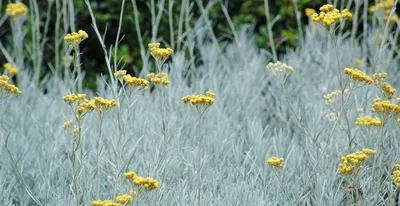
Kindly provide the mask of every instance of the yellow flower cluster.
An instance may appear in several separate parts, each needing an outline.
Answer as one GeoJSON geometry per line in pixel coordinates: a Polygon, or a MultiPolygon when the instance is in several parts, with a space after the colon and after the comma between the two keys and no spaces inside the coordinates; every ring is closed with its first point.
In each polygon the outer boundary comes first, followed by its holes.
{"type": "Polygon", "coordinates": [[[76,102],[77,103],[77,107],[76,111],[80,116],[81,117],[85,115],[87,113],[95,109],[96,109],[96,107],[95,100],[90,100],[86,99],[86,95],[84,94],[76,94],[72,93],[74,94],[65,95],[63,98],[63,99],[67,104],[71,105],[76,102]]]}
{"type": "Polygon", "coordinates": [[[267,164],[270,166],[279,168],[283,168],[283,166],[284,158],[271,157],[267,159],[267,164]]]}
{"type": "Polygon", "coordinates": [[[377,150],[368,149],[364,149],[361,151],[355,152],[341,157],[342,163],[338,165],[340,173],[347,175],[354,173],[357,173],[363,168],[362,163],[369,157],[375,154],[377,150]]]}
{"type": "Polygon", "coordinates": [[[330,105],[338,101],[341,101],[341,96],[344,95],[348,95],[352,92],[350,90],[346,89],[344,91],[338,90],[336,90],[326,95],[324,95],[325,103],[325,105],[330,105]]]}
{"type": "Polygon", "coordinates": [[[95,109],[100,113],[110,109],[113,107],[119,106],[116,100],[112,99],[111,100],[105,99],[102,97],[94,97],[93,100],[95,105],[95,109]]]}
{"type": "Polygon", "coordinates": [[[386,72],[383,72],[379,73],[374,73],[372,77],[372,78],[377,86],[381,89],[385,96],[386,97],[390,99],[393,98],[394,94],[396,93],[396,89],[395,89],[386,83],[385,81],[387,74],[386,72]]]}
{"type": "Polygon", "coordinates": [[[174,52],[171,48],[160,48],[160,43],[149,43],[148,46],[150,50],[151,55],[157,60],[164,60],[174,52]]]}
{"type": "Polygon", "coordinates": [[[64,130],[68,129],[70,126],[71,128],[71,126],[73,122],[72,120],[68,120],[70,121],[66,121],[63,125],[64,130]]]}
{"type": "Polygon", "coordinates": [[[130,194],[126,194],[119,196],[118,195],[115,199],[115,203],[116,202],[120,204],[125,205],[132,202],[134,197],[136,196],[136,192],[132,191],[131,190],[130,194]]]}
{"type": "Polygon", "coordinates": [[[132,76],[128,74],[123,76],[123,79],[129,87],[134,88],[140,88],[147,91],[149,82],[147,80],[140,78],[132,77],[132,76]]]}
{"type": "Polygon", "coordinates": [[[345,74],[346,74],[350,77],[357,81],[364,82],[368,84],[370,84],[374,83],[374,80],[369,76],[365,74],[365,73],[358,69],[346,68],[344,70],[345,74]]]}
{"type": "Polygon", "coordinates": [[[126,205],[132,202],[134,197],[136,196],[136,192],[132,191],[131,190],[130,194],[126,194],[119,196],[116,197],[115,200],[98,200],[92,201],[92,206],[121,206],[126,205]]]}
{"type": "Polygon", "coordinates": [[[364,125],[368,127],[371,126],[382,126],[382,121],[378,118],[373,118],[370,116],[362,116],[364,117],[359,117],[355,122],[355,123],[357,126],[361,126],[364,125]]]}
{"type": "Polygon", "coordinates": [[[191,102],[192,105],[211,105],[214,103],[215,99],[215,94],[207,90],[206,95],[201,94],[197,95],[187,95],[181,99],[185,104],[189,102],[191,102]]]}
{"type": "Polygon", "coordinates": [[[393,172],[391,176],[391,177],[393,181],[396,185],[397,188],[400,189],[400,164],[396,164],[395,167],[396,168],[393,172]]]}
{"type": "Polygon", "coordinates": [[[334,6],[330,4],[327,4],[320,7],[320,13],[313,13],[311,17],[313,21],[318,22],[324,23],[325,25],[329,26],[340,20],[341,18],[344,19],[348,19],[352,18],[352,14],[346,9],[342,10],[342,12],[341,13],[338,9],[334,9],[334,6]]]}
{"type": "Polygon", "coordinates": [[[281,73],[290,73],[294,72],[294,71],[293,67],[289,66],[286,64],[279,61],[275,62],[277,63],[271,63],[273,62],[268,63],[267,67],[266,65],[266,70],[269,71],[281,73]]]}
{"type": "Polygon", "coordinates": [[[10,84],[8,83],[9,79],[9,77],[5,75],[1,75],[0,78],[0,92],[4,91],[9,94],[14,94],[18,95],[22,93],[21,92],[18,87],[14,86],[16,85],[10,84]]]}
{"type": "Polygon", "coordinates": [[[152,82],[155,84],[160,84],[160,78],[163,85],[168,85],[170,82],[168,78],[168,74],[163,72],[162,74],[161,72],[161,79],[160,77],[160,73],[156,74],[156,75],[153,73],[148,74],[147,76],[150,80],[152,82]]]}
{"type": "Polygon", "coordinates": [[[375,98],[374,102],[371,109],[372,112],[380,113],[385,114],[396,114],[400,113],[400,106],[394,104],[387,100],[383,101],[382,102],[380,98],[375,98]]]}
{"type": "Polygon", "coordinates": [[[124,77],[127,73],[127,71],[125,70],[118,70],[118,71],[114,73],[114,76],[119,79],[125,78],[124,77]]]}
{"type": "Polygon", "coordinates": [[[377,10],[384,9],[389,9],[394,6],[394,0],[388,0],[384,1],[381,1],[375,5],[371,6],[368,8],[369,12],[376,12],[377,10]]]}
{"type": "Polygon", "coordinates": [[[147,190],[152,190],[157,188],[161,185],[160,184],[157,180],[155,180],[149,177],[144,178],[144,177],[137,176],[137,175],[135,172],[131,171],[130,172],[124,173],[125,178],[131,181],[134,185],[138,186],[142,186],[147,190]]]}
{"type": "Polygon", "coordinates": [[[306,8],[305,10],[305,14],[308,18],[309,17],[315,13],[316,13],[315,9],[310,8],[306,8]]]}
{"type": "Polygon", "coordinates": [[[12,18],[17,18],[17,17],[26,15],[28,11],[28,7],[23,3],[22,2],[18,2],[16,3],[11,3],[7,4],[6,10],[6,14],[9,16],[14,17],[12,18]]]}
{"type": "Polygon", "coordinates": [[[6,70],[7,70],[10,75],[14,75],[18,73],[19,71],[19,69],[15,67],[14,67],[9,63],[7,63],[3,65],[6,70]]]}
{"type": "Polygon", "coordinates": [[[88,35],[85,31],[81,30],[77,31],[79,32],[72,32],[71,34],[67,34],[64,38],[64,40],[72,45],[77,45],[84,40],[88,38],[88,35]]]}

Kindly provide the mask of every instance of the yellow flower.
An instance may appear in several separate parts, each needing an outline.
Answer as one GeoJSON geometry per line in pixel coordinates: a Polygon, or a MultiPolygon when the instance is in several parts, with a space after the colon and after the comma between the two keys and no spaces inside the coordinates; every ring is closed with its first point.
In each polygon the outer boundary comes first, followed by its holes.
{"type": "Polygon", "coordinates": [[[374,83],[374,80],[369,76],[365,74],[365,73],[358,69],[346,68],[344,70],[345,74],[346,74],[353,79],[357,81],[364,82],[368,84],[370,84],[374,83]]]}
{"type": "Polygon", "coordinates": [[[373,118],[370,116],[362,116],[364,117],[359,117],[355,122],[355,123],[357,126],[361,126],[363,125],[368,127],[371,126],[382,126],[382,121],[378,118],[373,118]]]}
{"type": "Polygon", "coordinates": [[[70,45],[74,47],[74,48],[78,46],[82,41],[88,38],[88,35],[85,31],[81,30],[77,31],[79,32],[73,32],[69,34],[67,34],[64,38],[65,41],[69,43],[70,43],[70,45]]]}
{"type": "Polygon", "coordinates": [[[184,104],[189,103],[189,102],[195,107],[196,111],[199,115],[203,115],[208,108],[215,102],[215,94],[207,90],[206,95],[201,94],[195,95],[187,95],[185,96],[181,99],[184,104]]]}
{"type": "Polygon", "coordinates": [[[0,92],[5,91],[7,95],[8,94],[14,94],[18,95],[22,93],[21,92],[18,87],[14,86],[16,85],[10,84],[8,83],[9,79],[9,77],[5,75],[1,75],[0,78],[0,92]]]}
{"type": "Polygon", "coordinates": [[[16,67],[14,67],[9,63],[5,63],[7,64],[4,64],[5,69],[7,70],[10,75],[14,75],[18,73],[19,71],[20,70],[16,67]]]}
{"type": "Polygon", "coordinates": [[[308,17],[314,14],[315,13],[316,13],[315,9],[310,8],[306,8],[305,11],[305,15],[308,17]]]}
{"type": "Polygon", "coordinates": [[[147,80],[140,78],[132,77],[132,76],[128,74],[129,75],[124,75],[123,78],[124,82],[127,84],[130,89],[134,90],[138,90],[142,89],[143,90],[147,90],[149,82],[147,80]]]}
{"type": "Polygon", "coordinates": [[[125,205],[132,202],[133,198],[134,197],[130,194],[126,194],[124,195],[118,196],[115,198],[115,202],[120,204],[125,205]]]}
{"type": "Polygon", "coordinates": [[[362,163],[370,157],[376,153],[376,150],[365,148],[366,149],[362,149],[362,151],[355,152],[341,157],[342,163],[338,165],[340,173],[344,174],[345,175],[349,175],[355,173],[357,173],[363,169],[362,163]]]}
{"type": "Polygon", "coordinates": [[[399,112],[400,114],[400,106],[393,104],[389,101],[387,100],[382,102],[380,98],[376,98],[372,106],[371,111],[374,112],[379,113],[383,115],[397,115],[399,112]]]}
{"type": "Polygon", "coordinates": [[[93,102],[95,106],[94,107],[97,111],[101,113],[106,111],[114,107],[118,106],[118,104],[116,100],[112,99],[111,100],[105,99],[102,97],[94,97],[93,100],[95,102],[93,102]]]}
{"type": "Polygon", "coordinates": [[[119,79],[124,77],[126,75],[127,71],[125,70],[120,70],[116,72],[115,71],[114,76],[119,79]]]}
{"type": "Polygon", "coordinates": [[[7,4],[6,10],[6,14],[9,16],[13,17],[14,19],[21,16],[25,16],[26,15],[28,11],[28,7],[23,3],[22,2],[18,2],[16,3],[11,3],[7,4]]]}
{"type": "Polygon", "coordinates": [[[157,63],[160,68],[159,68],[160,70],[162,65],[166,60],[174,51],[170,48],[160,48],[160,43],[149,43],[148,46],[150,50],[150,54],[153,56],[157,63]]]}
{"type": "Polygon", "coordinates": [[[164,73],[159,73],[155,75],[154,73],[151,73],[146,76],[151,80],[149,81],[153,82],[155,84],[160,84],[160,78],[163,85],[168,85],[170,82],[168,78],[168,74],[163,72],[164,73]]]}
{"type": "Polygon", "coordinates": [[[348,19],[352,18],[352,14],[346,9],[342,10],[342,12],[341,13],[338,9],[334,9],[334,6],[330,4],[327,4],[320,7],[320,13],[314,13],[310,16],[313,21],[322,23],[328,26],[329,26],[335,23],[341,19],[348,19]]]}
{"type": "Polygon", "coordinates": [[[395,167],[396,168],[393,172],[391,176],[391,177],[393,181],[396,185],[397,188],[400,189],[400,164],[396,164],[395,167]]]}
{"type": "MultiPolygon", "coordinates": [[[[142,186],[147,190],[152,190],[158,188],[160,185],[161,184],[157,181],[153,179],[148,177],[144,178],[144,177],[137,176],[135,172],[131,171],[130,172],[124,173],[125,178],[131,181],[134,185],[138,186],[142,186]]],[[[132,195],[136,195],[136,193],[132,191],[131,194],[132,195]]]]}
{"type": "Polygon", "coordinates": [[[284,167],[283,166],[284,158],[271,157],[267,159],[267,164],[270,166],[280,168],[280,169],[284,167]]]}
{"type": "Polygon", "coordinates": [[[66,122],[65,122],[63,126],[64,130],[68,129],[72,124],[73,122],[74,121],[70,120],[66,122]]]}

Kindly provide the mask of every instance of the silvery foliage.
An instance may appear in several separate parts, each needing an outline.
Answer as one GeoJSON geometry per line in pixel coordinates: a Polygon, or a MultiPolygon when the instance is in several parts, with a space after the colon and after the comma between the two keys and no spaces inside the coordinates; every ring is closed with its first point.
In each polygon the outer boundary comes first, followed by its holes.
{"type": "MultiPolygon", "coordinates": [[[[166,154],[159,157],[164,145],[162,135],[157,90],[138,95],[121,105],[122,123],[125,130],[121,143],[117,145],[118,133],[116,109],[112,109],[104,118],[101,163],[101,199],[113,199],[115,194],[128,193],[131,187],[121,174],[128,170],[136,171],[139,175],[153,177],[161,182],[161,187],[151,192],[138,196],[137,205],[192,205],[196,203],[197,180],[196,169],[196,148],[199,138],[196,113],[179,100],[185,95],[203,93],[208,89],[216,94],[216,101],[204,117],[204,130],[205,138],[202,144],[202,205],[292,205],[296,203],[303,205],[338,205],[342,202],[346,185],[337,168],[341,156],[347,153],[347,135],[336,124],[328,121],[325,116],[329,111],[324,105],[324,95],[338,88],[337,74],[338,70],[332,41],[326,32],[309,28],[306,32],[305,44],[281,57],[281,61],[295,68],[285,84],[286,98],[277,80],[265,70],[265,65],[272,60],[251,42],[252,33],[247,29],[242,29],[234,43],[220,42],[219,47],[209,41],[209,32],[200,19],[190,34],[192,41],[186,44],[194,47],[196,60],[186,58],[184,50],[175,52],[164,68],[168,72],[171,83],[164,89],[169,141],[166,147],[166,154]],[[264,161],[271,156],[285,157],[285,163],[282,183],[275,175],[272,169],[264,161]],[[286,187],[286,194],[281,189],[281,183],[286,187]]],[[[27,84],[19,85],[23,93],[1,106],[0,187],[0,205],[36,205],[22,183],[16,169],[21,172],[23,179],[36,198],[44,205],[73,205],[70,162],[68,158],[71,146],[71,135],[62,129],[63,122],[71,119],[71,111],[61,98],[69,93],[67,83],[57,77],[50,77],[43,85],[47,92],[38,92],[34,86],[27,84]],[[4,145],[8,136],[8,146],[14,158],[14,164],[4,145]]],[[[390,142],[386,147],[384,163],[372,160],[367,165],[361,177],[364,205],[393,204],[394,199],[385,197],[395,195],[389,177],[391,166],[398,162],[398,134],[396,129],[387,131],[382,138],[390,142]],[[382,168],[378,170],[382,176],[373,179],[371,169],[374,164],[382,168]]],[[[367,38],[359,44],[353,44],[346,40],[346,34],[339,39],[339,57],[342,67],[351,67],[355,59],[374,61],[378,59],[377,71],[388,71],[388,81],[398,89],[397,76],[398,60],[396,55],[386,55],[394,52],[389,45],[383,48],[382,55],[377,57],[379,46],[370,42],[377,38],[379,32],[371,30],[367,38]],[[363,56],[365,48],[369,56],[363,56]]],[[[79,174],[84,205],[89,205],[95,193],[95,143],[98,133],[98,121],[93,113],[85,117],[83,136],[83,157],[79,174]]],[[[356,135],[357,148],[376,146],[377,130],[371,130],[372,135],[368,137],[368,131],[353,126],[358,106],[368,110],[374,97],[379,94],[375,88],[367,87],[352,93],[352,104],[348,112],[352,133],[356,135]]],[[[113,97],[103,78],[98,77],[98,94],[107,98],[113,97]]],[[[365,65],[365,71],[371,72],[371,66],[365,65]]],[[[95,95],[90,91],[86,91],[89,97],[95,95]]]]}

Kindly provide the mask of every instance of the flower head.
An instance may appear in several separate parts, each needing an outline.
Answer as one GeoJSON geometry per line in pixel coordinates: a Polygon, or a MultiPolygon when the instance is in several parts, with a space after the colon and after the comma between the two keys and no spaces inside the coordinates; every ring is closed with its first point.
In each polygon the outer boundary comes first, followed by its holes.
{"type": "Polygon", "coordinates": [[[157,188],[161,185],[160,184],[157,180],[155,180],[149,177],[141,177],[137,175],[136,174],[135,172],[131,171],[130,172],[124,173],[125,178],[131,181],[134,185],[138,186],[142,186],[147,190],[152,190],[157,188]]]}
{"type": "Polygon", "coordinates": [[[320,7],[320,13],[313,13],[311,17],[314,22],[319,22],[324,24],[328,26],[330,26],[332,25],[341,19],[348,19],[352,18],[352,14],[346,9],[342,10],[342,12],[341,13],[338,9],[334,9],[334,6],[330,4],[327,4],[320,7]]]}
{"type": "Polygon", "coordinates": [[[7,95],[14,94],[18,95],[21,94],[21,90],[20,92],[19,88],[12,84],[8,83],[9,81],[9,77],[5,75],[1,75],[0,78],[0,93],[3,92],[5,92],[7,95]]]}
{"type": "Polygon", "coordinates": [[[158,66],[161,67],[169,56],[174,52],[171,48],[160,48],[160,43],[149,43],[148,46],[150,50],[150,54],[153,56],[156,61],[158,66]]]}
{"type": "Polygon", "coordinates": [[[305,15],[308,17],[314,14],[315,13],[316,13],[315,9],[310,8],[306,8],[305,11],[305,15]]]}
{"type": "Polygon", "coordinates": [[[369,76],[365,74],[365,73],[358,69],[346,68],[344,70],[345,74],[346,74],[353,79],[359,82],[365,82],[367,84],[373,84],[374,82],[374,80],[369,76]]]}
{"type": "Polygon", "coordinates": [[[271,157],[267,159],[267,164],[270,166],[275,167],[280,169],[284,167],[283,166],[284,158],[271,157]]]}
{"type": "Polygon", "coordinates": [[[19,17],[24,16],[26,15],[28,11],[28,7],[23,3],[22,2],[18,2],[16,3],[11,3],[7,4],[6,10],[6,14],[9,16],[14,18],[15,19],[19,17]]]}
{"type": "Polygon", "coordinates": [[[286,64],[279,61],[275,62],[277,63],[271,63],[273,62],[268,63],[267,67],[266,65],[266,70],[269,71],[279,73],[293,73],[294,71],[293,67],[289,66],[286,64]]]}
{"type": "Polygon", "coordinates": [[[393,181],[396,185],[397,188],[400,189],[400,164],[396,164],[395,167],[395,169],[392,174],[391,177],[393,181]]]}
{"type": "Polygon", "coordinates": [[[132,76],[128,74],[129,75],[124,75],[123,78],[124,81],[127,85],[132,91],[132,92],[138,90],[147,90],[149,82],[146,80],[141,78],[133,77],[132,76]]]}
{"type": "Polygon", "coordinates": [[[187,95],[185,96],[181,99],[184,104],[188,103],[190,102],[192,106],[194,106],[198,114],[201,115],[215,102],[215,94],[207,90],[206,95],[201,94],[195,95],[187,95]]]}
{"type": "Polygon", "coordinates": [[[378,118],[373,118],[370,116],[364,116],[357,118],[357,120],[355,122],[356,125],[359,126],[363,126],[363,125],[367,127],[374,126],[382,126],[382,121],[378,118]]]}
{"type": "Polygon", "coordinates": [[[14,67],[9,63],[7,63],[3,65],[6,70],[7,70],[10,75],[16,75],[19,71],[20,70],[16,67],[14,67]]]}
{"type": "Polygon", "coordinates": [[[77,48],[80,43],[84,40],[88,38],[88,34],[84,31],[82,30],[77,31],[79,32],[73,32],[69,34],[67,34],[64,38],[65,41],[69,43],[71,47],[76,48],[77,48]]]}
{"type": "Polygon", "coordinates": [[[366,160],[371,156],[373,156],[376,152],[376,150],[365,148],[366,149],[362,149],[362,151],[355,152],[341,157],[342,163],[338,165],[340,173],[347,175],[351,174],[355,174],[359,172],[363,168],[362,163],[366,160]]]}
{"type": "Polygon", "coordinates": [[[168,78],[168,74],[163,72],[164,73],[159,73],[157,74],[151,73],[147,75],[147,76],[150,80],[152,83],[157,84],[159,85],[161,80],[163,86],[164,85],[168,85],[170,82],[168,78]]]}

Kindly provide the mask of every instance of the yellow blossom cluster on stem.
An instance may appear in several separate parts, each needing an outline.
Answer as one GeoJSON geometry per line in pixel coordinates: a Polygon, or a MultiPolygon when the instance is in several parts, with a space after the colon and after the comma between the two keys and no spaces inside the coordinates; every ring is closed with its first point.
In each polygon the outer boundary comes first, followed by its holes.
{"type": "Polygon", "coordinates": [[[119,70],[115,72],[114,75],[117,79],[123,79],[124,77],[127,73],[127,71],[125,70],[119,70]]]}
{"type": "Polygon", "coordinates": [[[132,191],[128,194],[126,194],[119,196],[116,197],[115,200],[98,200],[92,201],[92,206],[121,206],[126,205],[132,202],[135,196],[136,196],[136,192],[132,191]]]}
{"type": "Polygon", "coordinates": [[[329,26],[335,23],[341,19],[348,19],[352,18],[352,14],[346,9],[342,10],[342,12],[341,13],[338,9],[334,9],[334,6],[330,4],[327,4],[320,7],[320,13],[313,13],[311,17],[314,22],[319,22],[329,26]]]}
{"type": "Polygon", "coordinates": [[[79,45],[82,41],[88,38],[88,34],[84,31],[82,30],[77,31],[79,32],[73,32],[69,34],[67,34],[64,38],[65,41],[69,43],[70,43],[71,46],[75,46],[79,45]]]}
{"type": "Polygon", "coordinates": [[[395,2],[393,1],[395,0],[386,0],[384,1],[380,1],[375,5],[371,6],[368,8],[369,12],[374,12],[381,9],[389,9],[393,7],[395,2]]]}
{"type": "Polygon", "coordinates": [[[400,189],[400,164],[396,164],[395,167],[396,168],[393,172],[391,176],[391,177],[393,181],[396,185],[397,188],[400,189]]]}
{"type": "Polygon", "coordinates": [[[73,121],[71,120],[64,122],[63,126],[64,130],[66,130],[70,127],[72,126],[73,121]]]}
{"type": "Polygon", "coordinates": [[[14,94],[18,95],[22,93],[21,92],[19,88],[14,85],[9,83],[9,77],[5,75],[1,75],[0,78],[0,92],[6,92],[8,94],[14,94]]]}
{"type": "Polygon", "coordinates": [[[160,48],[160,43],[149,43],[148,46],[150,50],[150,54],[155,58],[156,62],[160,65],[162,65],[165,61],[174,51],[170,48],[160,48]]]}
{"type": "Polygon", "coordinates": [[[334,103],[338,103],[337,102],[342,100],[342,95],[349,95],[351,93],[350,90],[346,89],[344,91],[338,90],[336,90],[326,95],[324,95],[325,103],[325,105],[330,105],[334,103]]]}
{"type": "Polygon", "coordinates": [[[149,89],[148,88],[148,84],[150,83],[146,80],[141,78],[132,77],[132,76],[128,74],[129,75],[124,75],[123,78],[124,81],[128,86],[129,87],[133,89],[137,88],[145,90],[149,89]]]}
{"type": "Polygon", "coordinates": [[[284,158],[273,157],[269,157],[271,158],[268,158],[266,162],[267,162],[268,165],[273,167],[280,168],[280,169],[283,168],[284,158]]]}
{"type": "Polygon", "coordinates": [[[147,76],[150,80],[152,83],[156,84],[160,84],[160,80],[162,83],[162,85],[168,85],[170,82],[168,78],[168,74],[163,72],[161,73],[156,74],[152,73],[148,74],[147,76]]]}
{"type": "Polygon", "coordinates": [[[8,63],[7,63],[3,65],[6,70],[7,70],[10,75],[16,75],[19,71],[20,70],[16,67],[13,67],[12,64],[8,63]]]}
{"type": "Polygon", "coordinates": [[[363,126],[363,125],[368,127],[373,126],[382,126],[382,121],[378,118],[373,118],[370,116],[362,116],[364,117],[359,117],[355,122],[356,125],[359,126],[363,126]]]}
{"type": "Polygon", "coordinates": [[[101,113],[106,111],[114,107],[118,106],[118,105],[117,101],[113,99],[109,100],[110,99],[105,99],[102,97],[94,97],[93,99],[95,106],[96,111],[100,112],[101,113]]]}
{"type": "Polygon", "coordinates": [[[385,115],[395,115],[399,113],[400,113],[400,106],[394,104],[387,100],[383,101],[382,102],[380,98],[375,98],[374,102],[371,109],[372,112],[379,113],[385,115]]]}
{"type": "Polygon", "coordinates": [[[376,150],[368,149],[366,148],[361,151],[355,152],[341,157],[342,163],[338,165],[340,173],[341,173],[345,175],[356,174],[363,168],[362,163],[366,160],[371,156],[373,156],[376,152],[376,150]]]}
{"type": "Polygon", "coordinates": [[[308,18],[309,17],[315,13],[316,13],[315,9],[311,8],[306,8],[305,10],[305,14],[308,18]]]}
{"type": "Polygon", "coordinates": [[[97,108],[96,107],[95,100],[90,100],[86,99],[86,95],[84,94],[76,94],[72,93],[74,94],[65,95],[63,98],[63,99],[67,104],[71,105],[75,103],[77,103],[76,112],[79,115],[78,118],[82,118],[83,116],[89,112],[90,112],[97,108]]]}
{"type": "Polygon", "coordinates": [[[195,108],[197,113],[200,115],[204,114],[204,113],[215,101],[215,94],[207,90],[206,95],[201,94],[195,95],[187,95],[185,96],[181,99],[184,104],[188,103],[190,102],[195,108]]]}
{"type": "Polygon", "coordinates": [[[26,15],[28,11],[28,7],[23,3],[22,2],[18,2],[16,3],[11,3],[7,4],[6,9],[6,14],[9,16],[14,18],[15,19],[21,16],[25,16],[26,15]]]}
{"type": "Polygon", "coordinates": [[[149,190],[153,190],[159,187],[160,185],[160,183],[156,180],[149,177],[142,177],[138,176],[135,172],[131,171],[130,172],[124,173],[124,175],[126,179],[131,181],[134,185],[138,186],[142,186],[144,189],[149,190]]]}
{"type": "Polygon", "coordinates": [[[294,71],[293,67],[290,66],[286,64],[279,61],[278,61],[274,63],[270,62],[266,67],[267,72],[268,71],[280,73],[293,73],[294,71]]]}
{"type": "Polygon", "coordinates": [[[372,77],[372,78],[374,81],[376,86],[380,89],[381,89],[385,97],[389,98],[389,99],[393,98],[394,94],[396,93],[396,89],[395,89],[392,87],[385,81],[387,74],[386,72],[383,72],[379,73],[374,73],[372,77]]]}
{"type": "Polygon", "coordinates": [[[364,82],[368,84],[373,84],[374,82],[374,80],[369,76],[365,74],[365,73],[358,69],[346,68],[344,70],[345,74],[346,74],[353,79],[360,82],[364,82]]]}

